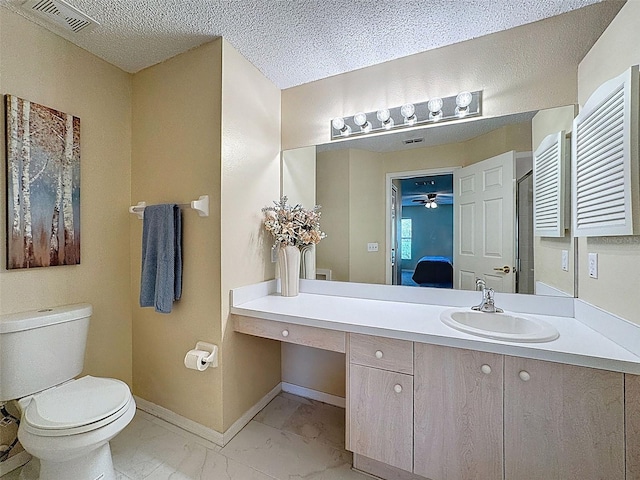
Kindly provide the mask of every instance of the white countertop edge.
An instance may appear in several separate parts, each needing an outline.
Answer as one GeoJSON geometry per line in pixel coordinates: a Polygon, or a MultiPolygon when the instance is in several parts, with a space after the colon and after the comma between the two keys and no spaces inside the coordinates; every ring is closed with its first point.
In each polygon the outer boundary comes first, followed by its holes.
{"type": "Polygon", "coordinates": [[[575,299],[575,318],[579,321],[593,330],[608,338],[633,354],[640,357],[640,325],[636,324],[618,316],[601,309],[580,299],[575,299]]]}
{"type": "Polygon", "coordinates": [[[453,336],[445,336],[347,323],[258,310],[236,306],[231,308],[231,313],[240,315],[268,320],[321,328],[352,333],[358,333],[418,342],[487,352],[541,360],[632,374],[640,375],[640,357],[637,362],[619,359],[593,356],[577,353],[562,352],[545,349],[541,349],[525,344],[513,344],[481,338],[464,338],[453,336]]]}

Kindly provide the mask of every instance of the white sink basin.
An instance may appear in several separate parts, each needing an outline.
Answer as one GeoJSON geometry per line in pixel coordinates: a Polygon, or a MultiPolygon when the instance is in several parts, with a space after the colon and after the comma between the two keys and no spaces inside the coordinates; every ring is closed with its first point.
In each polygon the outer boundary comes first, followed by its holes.
{"type": "Polygon", "coordinates": [[[554,326],[545,321],[531,316],[507,312],[501,313],[489,313],[476,311],[469,309],[450,309],[441,313],[440,317],[443,323],[453,328],[470,334],[499,340],[517,342],[546,342],[554,340],[559,337],[559,333],[554,326]]]}

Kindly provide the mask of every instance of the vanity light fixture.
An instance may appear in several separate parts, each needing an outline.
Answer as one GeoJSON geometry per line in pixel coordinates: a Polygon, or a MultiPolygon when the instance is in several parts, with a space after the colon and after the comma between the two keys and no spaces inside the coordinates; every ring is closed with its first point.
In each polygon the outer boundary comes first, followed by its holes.
{"type": "Polygon", "coordinates": [[[360,112],[355,114],[353,118],[356,125],[360,127],[361,131],[365,133],[369,133],[370,132],[372,128],[372,124],[367,120],[367,116],[364,112],[360,112]]]}
{"type": "Polygon", "coordinates": [[[391,118],[391,113],[389,109],[385,108],[378,110],[376,115],[378,120],[380,121],[382,126],[386,130],[390,130],[394,125],[394,121],[392,117],[391,118]]]}
{"type": "Polygon", "coordinates": [[[337,117],[332,120],[332,127],[339,132],[339,136],[346,137],[350,135],[352,131],[350,126],[345,123],[344,119],[340,117],[337,117]]]}
{"type": "Polygon", "coordinates": [[[429,119],[433,121],[438,121],[442,119],[442,110],[444,102],[443,102],[442,98],[434,97],[427,102],[427,107],[429,111],[429,119]]]}
{"type": "Polygon", "coordinates": [[[415,113],[415,106],[410,103],[401,106],[401,114],[404,119],[404,123],[411,126],[416,124],[417,120],[415,113]]]}
{"type": "Polygon", "coordinates": [[[337,117],[331,121],[331,140],[337,140],[357,136],[419,126],[426,126],[472,117],[481,116],[482,91],[464,91],[456,95],[445,97],[433,97],[428,101],[417,103],[406,103],[397,107],[382,108],[372,112],[359,112],[354,115],[337,117]]]}

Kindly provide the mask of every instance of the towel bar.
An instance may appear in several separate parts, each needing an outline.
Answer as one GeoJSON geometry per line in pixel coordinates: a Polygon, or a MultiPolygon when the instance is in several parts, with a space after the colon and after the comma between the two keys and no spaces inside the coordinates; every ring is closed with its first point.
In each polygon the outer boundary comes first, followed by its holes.
{"type": "MultiPolygon", "coordinates": [[[[198,200],[194,200],[189,203],[179,204],[177,206],[184,207],[189,207],[192,209],[197,211],[200,217],[209,217],[209,195],[203,195],[198,198],[198,200]]],[[[146,206],[146,202],[138,202],[138,204],[134,206],[129,206],[129,213],[135,214],[139,219],[143,219],[144,215],[144,210],[146,206]]]]}

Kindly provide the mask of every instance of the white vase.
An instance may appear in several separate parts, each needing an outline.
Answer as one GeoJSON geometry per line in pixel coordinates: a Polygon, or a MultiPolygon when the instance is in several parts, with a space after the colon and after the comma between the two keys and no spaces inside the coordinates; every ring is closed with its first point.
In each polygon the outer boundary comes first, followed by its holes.
{"type": "Polygon", "coordinates": [[[309,244],[301,248],[301,278],[305,279],[309,279],[316,280],[316,263],[315,244],[309,244]]]}
{"type": "Polygon", "coordinates": [[[299,291],[300,265],[300,250],[295,246],[290,246],[279,247],[278,254],[278,265],[281,281],[281,295],[287,297],[293,297],[298,295],[299,291]]]}

